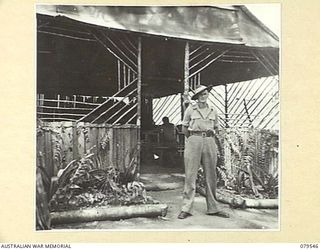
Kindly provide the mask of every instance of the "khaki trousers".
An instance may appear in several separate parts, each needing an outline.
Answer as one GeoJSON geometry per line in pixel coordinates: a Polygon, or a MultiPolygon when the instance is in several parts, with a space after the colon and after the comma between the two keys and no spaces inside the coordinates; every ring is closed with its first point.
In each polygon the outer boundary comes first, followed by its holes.
{"type": "Polygon", "coordinates": [[[204,137],[195,135],[191,135],[187,140],[185,147],[184,155],[185,171],[185,182],[183,194],[183,205],[181,210],[185,212],[191,212],[193,205],[196,189],[196,182],[198,170],[201,164],[204,168],[206,187],[206,193],[207,213],[213,213],[218,212],[218,203],[216,199],[216,174],[217,152],[217,147],[215,141],[213,137],[204,137]]]}

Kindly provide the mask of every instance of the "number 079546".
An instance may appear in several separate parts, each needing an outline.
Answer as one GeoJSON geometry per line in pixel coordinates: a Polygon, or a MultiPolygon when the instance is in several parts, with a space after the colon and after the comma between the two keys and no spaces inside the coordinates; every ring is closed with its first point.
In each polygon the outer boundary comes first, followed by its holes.
{"type": "Polygon", "coordinates": [[[300,244],[300,248],[305,249],[318,249],[318,244],[312,244],[302,243],[304,244],[300,244]]]}

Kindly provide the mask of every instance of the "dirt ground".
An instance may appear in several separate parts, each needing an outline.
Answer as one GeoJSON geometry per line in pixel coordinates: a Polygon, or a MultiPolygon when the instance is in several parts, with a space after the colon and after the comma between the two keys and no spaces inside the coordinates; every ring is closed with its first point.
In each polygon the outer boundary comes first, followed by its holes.
{"type": "Polygon", "coordinates": [[[163,168],[159,166],[155,166],[156,169],[151,171],[146,170],[142,171],[141,180],[146,186],[147,190],[159,190],[157,191],[148,191],[147,194],[161,203],[168,205],[168,211],[166,217],[150,218],[135,218],[116,221],[97,221],[85,223],[79,223],[63,225],[57,225],[52,229],[90,229],[113,230],[178,230],[279,230],[278,209],[231,209],[229,205],[220,203],[220,208],[230,214],[230,218],[222,218],[214,216],[210,216],[206,215],[206,202],[204,197],[197,195],[195,199],[194,206],[193,216],[183,220],[177,218],[179,213],[182,200],[182,193],[184,176],[182,168],[176,169],[163,168]]]}

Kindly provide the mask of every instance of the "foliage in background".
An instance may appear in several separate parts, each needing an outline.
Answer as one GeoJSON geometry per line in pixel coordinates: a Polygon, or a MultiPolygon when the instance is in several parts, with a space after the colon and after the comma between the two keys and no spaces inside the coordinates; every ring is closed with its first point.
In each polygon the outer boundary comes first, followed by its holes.
{"type": "Polygon", "coordinates": [[[52,211],[61,211],[71,209],[78,209],[82,207],[109,205],[124,205],[139,204],[152,203],[152,201],[146,194],[145,186],[141,182],[133,181],[124,183],[120,178],[121,174],[119,170],[112,166],[97,168],[101,164],[99,158],[94,154],[89,154],[79,160],[71,162],[65,169],[60,172],[60,176],[58,182],[58,188],[49,203],[50,209],[52,211]]]}

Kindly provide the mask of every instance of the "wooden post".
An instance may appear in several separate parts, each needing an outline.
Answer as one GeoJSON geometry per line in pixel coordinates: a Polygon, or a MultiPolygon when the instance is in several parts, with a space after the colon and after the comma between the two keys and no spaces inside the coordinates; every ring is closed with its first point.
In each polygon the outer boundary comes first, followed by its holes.
{"type": "Polygon", "coordinates": [[[117,64],[118,78],[118,91],[120,91],[121,87],[121,75],[120,71],[121,67],[121,63],[120,60],[117,60],[117,64]]]}
{"type": "Polygon", "coordinates": [[[59,109],[60,105],[60,94],[58,94],[57,97],[57,106],[59,109]]]}
{"type": "Polygon", "coordinates": [[[128,71],[127,74],[128,77],[127,84],[131,83],[130,82],[130,78],[131,80],[130,75],[131,77],[131,71],[129,67],[127,70],[128,71]]]}
{"type": "Polygon", "coordinates": [[[76,108],[76,95],[73,95],[73,108],[76,108]]]}
{"type": "Polygon", "coordinates": [[[189,44],[190,43],[186,42],[185,47],[185,52],[184,69],[184,84],[183,101],[183,106],[182,115],[184,115],[184,112],[187,107],[188,106],[186,106],[189,100],[188,96],[189,88],[189,52],[190,54],[189,48],[189,44]]]}
{"type": "Polygon", "coordinates": [[[141,137],[140,133],[141,129],[141,97],[142,93],[141,89],[142,73],[141,62],[142,52],[141,37],[138,37],[138,67],[137,71],[138,73],[137,78],[138,76],[137,87],[137,123],[138,127],[137,140],[137,152],[138,150],[137,157],[137,171],[140,175],[140,157],[141,141],[141,137]]]}
{"type": "Polygon", "coordinates": [[[126,80],[127,80],[126,73],[126,67],[124,63],[123,65],[123,69],[122,67],[123,75],[123,87],[125,87],[127,85],[126,80]]]}
{"type": "Polygon", "coordinates": [[[184,116],[184,100],[182,92],[180,95],[181,110],[181,120],[183,120],[184,116]]]}
{"type": "Polygon", "coordinates": [[[228,128],[229,128],[228,119],[229,121],[228,108],[228,93],[227,84],[223,85],[225,86],[225,127],[228,128]]]}
{"type": "Polygon", "coordinates": [[[141,67],[141,37],[139,37],[138,40],[138,74],[137,79],[138,77],[137,88],[137,101],[138,105],[137,110],[137,125],[140,126],[141,124],[141,83],[142,79],[141,72],[142,74],[141,67]]]}

